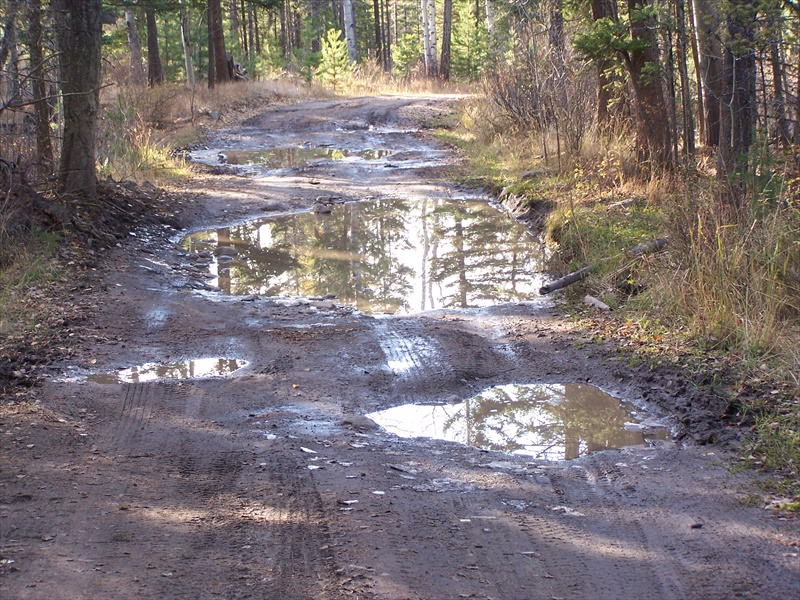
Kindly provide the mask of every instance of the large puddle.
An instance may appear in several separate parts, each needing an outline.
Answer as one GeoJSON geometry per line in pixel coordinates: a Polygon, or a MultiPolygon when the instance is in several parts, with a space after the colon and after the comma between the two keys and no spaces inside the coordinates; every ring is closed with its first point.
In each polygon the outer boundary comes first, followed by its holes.
{"type": "Polygon", "coordinates": [[[620,401],[593,386],[581,384],[550,384],[528,385],[510,384],[491,388],[461,403],[448,405],[405,405],[366,415],[387,431],[406,438],[423,437],[451,441],[487,450],[507,452],[545,460],[568,460],[597,451],[641,445],[655,439],[666,440],[670,434],[664,424],[645,420],[647,416],[636,410],[634,406],[620,401]],[[651,426],[643,427],[643,421],[651,426]]]}
{"type": "Polygon", "coordinates": [[[173,380],[196,379],[225,376],[237,371],[247,365],[247,361],[234,358],[219,358],[215,357],[162,363],[149,363],[117,371],[113,373],[87,375],[87,380],[102,384],[141,383],[162,380],[173,380]]]}
{"type": "Polygon", "coordinates": [[[181,240],[182,248],[205,257],[215,285],[227,294],[241,295],[333,297],[364,312],[408,314],[433,309],[483,307],[501,303],[535,299],[542,284],[541,272],[543,257],[540,246],[525,228],[484,201],[453,201],[438,199],[355,202],[334,207],[331,215],[305,213],[253,220],[242,224],[195,233],[181,240]]]}
{"type": "Polygon", "coordinates": [[[252,150],[222,150],[200,151],[192,156],[207,163],[209,159],[215,160],[219,164],[244,165],[256,165],[269,169],[296,168],[318,160],[342,160],[348,158],[367,160],[377,160],[393,153],[389,150],[373,149],[357,150],[326,148],[283,147],[279,148],[252,150]]]}

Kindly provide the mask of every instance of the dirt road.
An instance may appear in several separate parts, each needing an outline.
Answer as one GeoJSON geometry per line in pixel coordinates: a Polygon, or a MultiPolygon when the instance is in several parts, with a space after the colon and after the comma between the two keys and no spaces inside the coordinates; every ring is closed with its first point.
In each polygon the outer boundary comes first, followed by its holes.
{"type": "MultiPolygon", "coordinates": [[[[550,306],[532,301],[478,310],[443,310],[408,316],[376,318],[340,306],[208,293],[201,268],[173,243],[177,230],[135,231],[66,302],[79,302],[90,316],[77,333],[77,360],[58,367],[32,410],[7,417],[1,428],[3,455],[0,513],[2,528],[0,595],[5,599],[153,598],[396,599],[633,599],[800,598],[799,524],[753,504],[752,474],[732,472],[725,449],[667,441],[552,462],[427,439],[400,438],[375,426],[363,415],[410,402],[460,402],[491,386],[512,383],[588,383],[679,423],[698,439],[720,409],[672,375],[631,370],[602,344],[587,344],[550,306]],[[195,357],[241,358],[249,364],[229,377],[112,384],[57,377],[195,357]]],[[[352,161],[325,161],[253,177],[224,174],[200,178],[176,217],[187,230],[240,221],[248,217],[307,209],[320,196],[345,199],[459,196],[438,174],[448,155],[416,132],[449,110],[450,98],[392,98],[324,101],[272,109],[244,125],[216,133],[209,148],[260,148],[292,144],[357,149],[391,143],[397,168],[373,169],[352,161]]]]}

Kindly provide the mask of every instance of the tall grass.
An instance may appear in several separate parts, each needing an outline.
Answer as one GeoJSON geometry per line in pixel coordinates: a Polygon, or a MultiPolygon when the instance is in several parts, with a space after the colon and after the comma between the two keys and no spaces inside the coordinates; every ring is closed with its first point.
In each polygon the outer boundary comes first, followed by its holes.
{"type": "Polygon", "coordinates": [[[673,312],[691,324],[699,340],[709,347],[722,349],[760,360],[780,356],[782,361],[792,361],[790,349],[796,344],[800,319],[800,208],[797,204],[760,197],[743,210],[735,211],[717,198],[711,185],[695,184],[687,187],[666,208],[671,226],[673,264],[661,282],[664,292],[662,310],[673,312]]]}
{"type": "Polygon", "coordinates": [[[98,161],[101,174],[117,180],[132,179],[139,181],[148,180],[157,184],[171,184],[189,177],[191,173],[184,161],[171,152],[174,147],[191,145],[203,135],[204,130],[221,120],[228,125],[278,102],[290,102],[312,96],[325,95],[325,91],[315,86],[301,85],[293,80],[277,80],[254,82],[240,82],[217,86],[211,90],[201,83],[191,90],[180,84],[164,84],[149,89],[122,79],[114,85],[104,89],[101,99],[103,114],[98,140],[98,161]]]}

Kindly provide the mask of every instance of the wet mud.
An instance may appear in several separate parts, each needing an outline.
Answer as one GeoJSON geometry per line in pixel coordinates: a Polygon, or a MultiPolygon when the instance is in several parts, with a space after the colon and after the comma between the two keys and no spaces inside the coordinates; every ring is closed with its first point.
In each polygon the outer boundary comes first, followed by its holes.
{"type": "MultiPolygon", "coordinates": [[[[453,107],[454,97],[416,96],[329,100],[266,108],[262,116],[211,135],[207,147],[218,152],[293,147],[393,150],[374,163],[407,157],[421,166],[385,168],[355,160],[320,159],[255,174],[198,175],[175,214],[180,233],[157,226],[137,230],[92,273],[91,290],[77,290],[70,299],[86,313],[71,359],[55,365],[34,409],[5,417],[2,427],[4,461],[0,501],[2,532],[0,596],[18,599],[86,598],[455,599],[791,598],[800,596],[797,522],[762,508],[754,474],[732,469],[732,454],[725,446],[692,444],[692,438],[724,437],[723,408],[675,374],[630,367],[609,342],[589,344],[552,302],[513,293],[512,281],[537,288],[537,249],[476,225],[468,238],[495,242],[480,269],[448,264],[437,304],[412,293],[420,274],[408,275],[402,295],[380,277],[370,280],[364,244],[327,245],[327,237],[380,242],[378,219],[347,229],[353,214],[387,202],[441,208],[440,224],[454,230],[462,201],[477,193],[452,186],[442,165],[457,159],[425,135],[425,128],[453,107]],[[436,408],[460,433],[457,441],[396,431],[380,415],[407,406],[436,408]],[[235,372],[197,377],[183,357],[219,357],[248,361],[235,372]],[[114,385],[61,376],[74,371],[115,376],[114,385]],[[288,229],[303,231],[304,258],[294,257],[288,229]],[[317,221],[311,210],[320,198],[331,200],[332,216],[317,221]],[[483,289],[499,272],[503,290],[491,298],[483,289]],[[338,268],[342,286],[313,287],[338,268]],[[289,272],[301,286],[278,288],[289,272]],[[180,377],[159,376],[158,368],[177,368],[180,377]],[[370,292],[366,307],[353,297],[370,292]],[[353,286],[357,266],[364,287],[353,286]]],[[[411,260],[429,278],[441,264],[411,260]]],[[[456,237],[440,246],[439,260],[457,246],[456,237]]],[[[405,230],[411,246],[423,225],[405,230]]],[[[420,427],[419,414],[404,420],[420,427]]]]}

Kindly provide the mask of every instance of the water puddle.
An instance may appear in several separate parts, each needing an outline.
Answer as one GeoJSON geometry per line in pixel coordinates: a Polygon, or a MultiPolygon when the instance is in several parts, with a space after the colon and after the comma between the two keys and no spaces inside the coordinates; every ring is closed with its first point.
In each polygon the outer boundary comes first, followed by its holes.
{"type": "Polygon", "coordinates": [[[665,424],[656,421],[629,404],[622,402],[590,384],[548,384],[528,385],[510,384],[491,388],[463,402],[449,405],[405,405],[366,415],[387,431],[406,438],[425,437],[456,442],[487,450],[507,452],[545,460],[570,460],[596,451],[642,445],[656,439],[669,439],[669,432],[665,424]]]}
{"type": "Polygon", "coordinates": [[[214,278],[210,283],[228,294],[241,295],[329,297],[368,313],[407,314],[441,308],[477,308],[537,298],[542,282],[541,270],[544,258],[539,245],[526,229],[484,201],[425,199],[351,203],[333,207],[331,215],[306,213],[258,219],[238,225],[199,232],[186,237],[179,243],[186,250],[197,255],[198,264],[205,264],[214,278]]]}
{"type": "Polygon", "coordinates": [[[200,150],[190,153],[191,160],[212,166],[217,166],[224,164],[247,167],[257,167],[270,170],[279,169],[291,169],[303,166],[316,161],[353,159],[353,160],[376,161],[392,154],[392,150],[378,149],[355,150],[313,147],[309,148],[295,146],[266,149],[246,150],[230,150],[222,149],[200,150]]]}
{"type": "Polygon", "coordinates": [[[172,380],[195,379],[226,376],[246,366],[248,361],[232,358],[219,358],[215,357],[162,363],[149,363],[117,371],[113,373],[87,375],[86,379],[93,382],[102,384],[141,383],[160,380],[172,380]]]}

